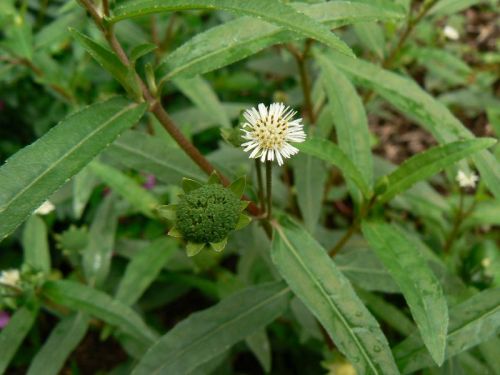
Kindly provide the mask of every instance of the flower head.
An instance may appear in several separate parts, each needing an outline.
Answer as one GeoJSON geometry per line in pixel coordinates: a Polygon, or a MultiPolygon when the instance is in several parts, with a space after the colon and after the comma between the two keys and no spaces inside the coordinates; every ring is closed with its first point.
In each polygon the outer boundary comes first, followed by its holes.
{"type": "Polygon", "coordinates": [[[55,210],[55,207],[53,203],[47,200],[41,206],[35,210],[35,214],[42,215],[46,215],[50,213],[55,210]]]}
{"type": "Polygon", "coordinates": [[[244,116],[246,120],[242,127],[243,138],[248,141],[242,144],[245,152],[250,152],[250,158],[260,158],[261,162],[277,160],[280,167],[283,163],[283,158],[289,158],[300,151],[289,143],[294,142],[299,143],[305,141],[306,135],[303,130],[302,118],[294,119],[296,112],[281,103],[273,103],[268,107],[261,103],[258,106],[258,110],[254,108],[249,109],[244,112],[244,116]]]}
{"type": "Polygon", "coordinates": [[[457,40],[461,37],[460,36],[458,32],[454,27],[447,25],[446,25],[443,30],[445,37],[451,40],[457,40]]]}
{"type": "Polygon", "coordinates": [[[186,243],[187,256],[194,256],[206,247],[210,247],[217,252],[221,252],[227,244],[228,236],[231,232],[242,228],[250,222],[250,218],[242,213],[249,202],[239,201],[245,188],[245,178],[241,178],[235,181],[227,188],[223,187],[217,175],[212,173],[206,185],[187,178],[183,179],[183,189],[185,193],[180,196],[179,203],[158,207],[158,215],[175,223],[168,233],[171,237],[182,238],[186,243]]]}
{"type": "Polygon", "coordinates": [[[456,179],[462,189],[463,188],[473,188],[476,186],[476,182],[480,179],[477,175],[472,172],[469,174],[466,173],[461,170],[457,173],[456,179]]]}
{"type": "Polygon", "coordinates": [[[20,282],[20,274],[19,270],[15,269],[10,269],[12,270],[6,270],[1,272],[0,275],[0,284],[1,284],[12,287],[18,287],[20,282]]]}

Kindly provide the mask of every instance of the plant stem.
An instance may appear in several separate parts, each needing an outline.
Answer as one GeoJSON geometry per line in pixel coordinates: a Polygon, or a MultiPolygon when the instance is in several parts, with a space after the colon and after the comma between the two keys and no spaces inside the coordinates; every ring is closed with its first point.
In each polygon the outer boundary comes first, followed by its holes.
{"type": "MultiPolygon", "coordinates": [[[[383,60],[382,64],[382,68],[387,69],[391,69],[400,51],[415,28],[418,24],[425,16],[432,7],[438,0],[431,0],[426,2],[420,7],[419,11],[415,17],[410,16],[408,23],[407,23],[403,32],[398,40],[396,44],[391,50],[387,57],[383,60]]],[[[376,94],[373,90],[368,90],[363,96],[363,103],[365,104],[369,102],[374,98],[376,94]]]]}
{"type": "Polygon", "coordinates": [[[426,1],[420,8],[416,16],[410,18],[404,30],[395,46],[391,51],[386,59],[383,60],[382,67],[385,68],[390,68],[394,62],[397,55],[400,51],[417,24],[419,23],[437,1],[438,0],[433,0],[429,1],[426,1]]]}
{"type": "Polygon", "coordinates": [[[264,190],[262,172],[261,163],[259,159],[254,159],[255,161],[255,165],[257,177],[258,189],[258,196],[260,204],[260,209],[265,212],[265,201],[264,190]]]}
{"type": "Polygon", "coordinates": [[[265,162],[266,166],[266,178],[267,198],[267,219],[269,222],[272,218],[272,161],[267,161],[265,162]]]}
{"type": "Polygon", "coordinates": [[[304,100],[304,112],[309,121],[313,125],[316,121],[316,116],[311,95],[311,83],[307,67],[307,60],[309,53],[309,51],[313,41],[311,40],[307,40],[303,52],[300,51],[292,45],[287,45],[286,48],[292,55],[295,59],[298,67],[300,77],[300,81],[304,100]]]}
{"type": "Polygon", "coordinates": [[[369,201],[365,202],[362,207],[358,217],[354,220],[352,224],[347,231],[342,237],[329,252],[330,257],[334,257],[342,249],[349,240],[356,232],[359,228],[361,221],[366,217],[370,210],[372,208],[376,201],[377,196],[375,194],[369,201]]]}
{"type": "Polygon", "coordinates": [[[353,223],[349,228],[348,230],[329,252],[329,256],[333,257],[338,254],[338,253],[343,247],[350,239],[355,233],[358,229],[359,225],[359,220],[357,220],[353,222],[353,223]]]}
{"type": "Polygon", "coordinates": [[[109,0],[102,0],[102,4],[104,15],[107,17],[109,17],[110,13],[109,6],[109,0]]]}
{"type": "MultiPolygon", "coordinates": [[[[210,175],[213,171],[217,172],[224,186],[229,186],[229,180],[223,175],[216,171],[214,167],[199,151],[182,133],[170,117],[163,107],[159,99],[152,95],[145,83],[139,75],[135,72],[137,81],[142,89],[143,97],[149,105],[149,109],[172,137],[186,153],[206,174],[210,175]]],[[[89,0],[78,0],[90,14],[97,26],[100,28],[109,44],[120,60],[125,66],[130,67],[130,61],[122,46],[116,37],[111,26],[106,25],[93,3],[89,0]]],[[[251,200],[247,208],[250,213],[255,216],[262,215],[262,211],[251,200]]],[[[244,196],[243,199],[248,200],[248,198],[244,196]]]]}

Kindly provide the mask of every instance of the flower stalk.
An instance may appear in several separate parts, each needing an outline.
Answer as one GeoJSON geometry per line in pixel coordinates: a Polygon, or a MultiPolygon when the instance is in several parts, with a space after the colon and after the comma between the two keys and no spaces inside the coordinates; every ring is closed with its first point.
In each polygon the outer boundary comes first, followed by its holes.
{"type": "Polygon", "coordinates": [[[267,203],[267,219],[269,222],[272,218],[272,162],[267,160],[266,165],[266,181],[267,203]]]}

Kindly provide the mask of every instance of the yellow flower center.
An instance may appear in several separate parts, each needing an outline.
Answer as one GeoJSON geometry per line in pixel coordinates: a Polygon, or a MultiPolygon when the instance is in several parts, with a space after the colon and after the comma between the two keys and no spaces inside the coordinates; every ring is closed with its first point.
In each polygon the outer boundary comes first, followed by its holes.
{"type": "Polygon", "coordinates": [[[259,119],[255,124],[251,133],[255,139],[259,142],[261,148],[266,149],[282,148],[284,144],[288,127],[288,122],[283,120],[284,119],[277,118],[273,115],[267,117],[264,119],[259,119]]]}

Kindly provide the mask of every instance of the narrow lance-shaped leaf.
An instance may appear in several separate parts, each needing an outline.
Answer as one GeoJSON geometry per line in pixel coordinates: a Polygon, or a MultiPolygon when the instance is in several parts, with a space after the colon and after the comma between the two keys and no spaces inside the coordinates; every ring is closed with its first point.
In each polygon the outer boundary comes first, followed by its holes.
{"type": "Polygon", "coordinates": [[[112,22],[116,22],[123,19],[161,12],[186,10],[195,9],[217,9],[230,11],[244,15],[248,15],[259,18],[271,23],[284,27],[301,35],[315,39],[342,53],[353,56],[353,54],[349,47],[332,33],[326,26],[322,25],[304,14],[298,12],[292,7],[279,1],[273,0],[254,0],[250,1],[230,0],[136,0],[116,7],[110,20],[112,22]]]}
{"type": "Polygon", "coordinates": [[[141,92],[134,70],[124,65],[116,55],[115,53],[97,43],[85,35],[74,29],[70,29],[70,31],[78,42],[80,42],[91,56],[121,84],[133,98],[141,98],[141,92]]]}
{"type": "Polygon", "coordinates": [[[118,221],[118,215],[115,208],[115,202],[116,200],[114,195],[109,195],[103,199],[99,206],[89,231],[89,242],[83,251],[83,264],[85,276],[88,284],[94,287],[101,287],[107,278],[110,269],[111,259],[115,241],[115,237],[118,221]]]}
{"type": "Polygon", "coordinates": [[[432,176],[448,166],[478,151],[490,147],[496,143],[496,140],[489,138],[480,138],[454,142],[444,145],[435,147],[414,156],[407,160],[402,164],[393,172],[388,175],[381,178],[377,183],[376,190],[381,191],[377,201],[383,203],[388,201],[398,194],[406,190],[419,181],[424,180],[432,176]]]}
{"type": "Polygon", "coordinates": [[[402,310],[388,302],[381,296],[377,296],[377,295],[361,289],[356,291],[358,295],[374,314],[378,318],[383,321],[389,326],[401,334],[407,336],[417,330],[414,324],[405,314],[402,310]]]}
{"type": "Polygon", "coordinates": [[[390,273],[400,288],[406,300],[426,346],[437,364],[441,365],[444,361],[448,320],[448,309],[444,294],[439,282],[429,267],[425,258],[411,241],[411,237],[400,229],[385,223],[363,222],[362,227],[363,234],[379,258],[390,273]]]}
{"type": "Polygon", "coordinates": [[[153,174],[160,180],[166,183],[180,183],[183,177],[187,177],[200,180],[206,179],[205,175],[197,166],[181,149],[171,146],[166,146],[162,140],[137,131],[127,131],[106,150],[106,155],[127,167],[153,174]]]}
{"type": "MultiPolygon", "coordinates": [[[[250,17],[242,17],[217,26],[197,35],[166,56],[158,68],[157,73],[163,82],[174,77],[190,77],[217,69],[243,59],[256,53],[267,47],[305,37],[283,27],[250,17]],[[232,38],[227,38],[228,34],[232,38]]],[[[317,4],[307,4],[295,3],[291,4],[296,10],[331,28],[342,26],[348,24],[364,21],[386,20],[402,18],[404,14],[390,2],[384,2],[383,6],[380,4],[362,3],[347,1],[337,1],[317,4]]]]}
{"type": "Polygon", "coordinates": [[[200,76],[196,76],[188,79],[186,78],[178,78],[174,80],[174,84],[201,110],[202,110],[207,117],[211,117],[217,125],[227,128],[231,128],[231,123],[219,99],[209,83],[200,76]]]}
{"type": "Polygon", "coordinates": [[[58,304],[62,305],[72,310],[83,312],[96,317],[111,325],[116,326],[133,338],[145,349],[152,345],[157,339],[156,334],[151,331],[142,320],[131,308],[120,302],[113,299],[108,295],[92,288],[72,281],[50,281],[45,283],[42,289],[42,294],[47,298],[58,304]]]}
{"type": "Polygon", "coordinates": [[[193,314],[177,325],[157,342],[146,354],[133,371],[133,375],[168,374],[184,374],[189,373],[202,364],[225,352],[228,348],[266,326],[282,314],[286,308],[289,294],[289,289],[281,282],[264,284],[243,290],[226,298],[213,307],[193,314]]]}
{"type": "Polygon", "coordinates": [[[9,234],[65,182],[79,171],[124,130],[137,122],[145,111],[146,104],[138,105],[119,98],[115,98],[102,103],[92,105],[70,116],[52,129],[33,144],[24,148],[9,158],[0,169],[0,240],[4,238],[9,234]]]}
{"type": "Polygon", "coordinates": [[[338,269],[349,279],[351,283],[366,290],[373,291],[378,291],[386,293],[400,293],[400,290],[388,272],[372,250],[367,247],[356,247],[347,251],[343,251],[335,256],[335,263],[338,269]]]}
{"type": "MultiPolygon", "coordinates": [[[[379,94],[393,105],[411,118],[416,120],[419,124],[427,130],[441,143],[447,143],[463,139],[470,139],[475,136],[456,118],[452,114],[445,105],[436,100],[411,79],[383,69],[375,65],[360,59],[353,59],[330,50],[331,61],[345,72],[355,77],[357,82],[379,94]]],[[[481,173],[481,178],[496,197],[500,198],[500,165],[489,151],[484,150],[473,155],[472,159],[481,173]]]]}
{"type": "Polygon", "coordinates": [[[315,138],[308,138],[305,142],[295,145],[300,151],[326,161],[336,166],[343,174],[345,178],[351,180],[360,190],[366,198],[370,198],[374,194],[360,171],[340,148],[335,144],[327,140],[315,138]]]}
{"type": "Polygon", "coordinates": [[[38,308],[29,309],[26,305],[17,310],[10,320],[7,326],[0,331],[0,374],[4,374],[9,364],[31,328],[34,322],[38,312],[38,308]]]}
{"type": "MultiPolygon", "coordinates": [[[[448,359],[477,345],[488,340],[496,335],[500,334],[500,288],[487,289],[456,306],[450,309],[450,322],[448,331],[445,358],[448,359]]],[[[394,348],[394,354],[402,373],[407,374],[432,365],[432,359],[418,334],[414,334],[394,348]]]]}
{"type": "Polygon", "coordinates": [[[320,218],[323,200],[324,188],[327,177],[327,171],[322,161],[314,158],[313,156],[302,154],[298,154],[293,163],[294,170],[295,186],[297,190],[297,198],[299,207],[307,230],[313,235],[320,218]]]}
{"type": "MultiPolygon", "coordinates": [[[[339,146],[348,156],[361,173],[365,181],[371,186],[373,179],[373,164],[368,123],[364,107],[362,102],[354,87],[344,74],[337,69],[325,56],[318,54],[317,60],[322,70],[322,75],[323,85],[327,95],[329,108],[332,112],[337,134],[339,146]]],[[[351,193],[355,199],[359,202],[359,193],[351,181],[348,181],[351,193]]]]}
{"type": "Polygon", "coordinates": [[[177,243],[168,237],[163,237],[153,242],[148,246],[136,254],[129,263],[121,280],[116,293],[116,299],[127,305],[133,305],[156,278],[167,261],[174,253],[177,249],[177,243]]]}
{"type": "Polygon", "coordinates": [[[89,165],[91,171],[110,187],[111,189],[119,194],[135,208],[139,210],[148,217],[153,217],[153,209],[160,204],[156,198],[156,197],[142,187],[133,179],[129,177],[117,169],[105,164],[94,161],[89,165]]]}
{"type": "Polygon", "coordinates": [[[76,313],[62,319],[53,329],[50,335],[31,362],[27,375],[55,375],[59,374],[67,359],[71,353],[77,346],[86,334],[90,320],[82,313],[76,313]]]}
{"type": "Polygon", "coordinates": [[[313,313],[321,323],[339,349],[353,364],[359,374],[377,374],[384,375],[399,374],[387,341],[377,322],[363,304],[347,279],[338,269],[321,245],[302,228],[288,221],[283,226],[276,223],[272,248],[272,258],[278,269],[293,291],[313,313]]]}
{"type": "Polygon", "coordinates": [[[24,227],[22,240],[24,256],[24,262],[34,270],[48,275],[50,271],[51,267],[50,255],[47,234],[47,228],[44,221],[38,215],[32,215],[26,222],[24,227]]]}

